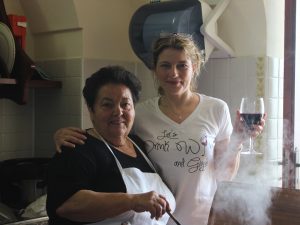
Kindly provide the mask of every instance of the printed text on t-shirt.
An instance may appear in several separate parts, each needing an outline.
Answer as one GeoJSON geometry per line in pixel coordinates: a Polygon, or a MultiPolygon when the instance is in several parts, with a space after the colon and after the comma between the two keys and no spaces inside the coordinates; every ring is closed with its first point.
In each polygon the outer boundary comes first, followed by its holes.
{"type": "Polygon", "coordinates": [[[170,130],[164,130],[154,139],[150,140],[146,140],[148,153],[155,151],[165,152],[167,154],[175,152],[180,153],[176,155],[180,157],[173,162],[173,166],[177,168],[186,168],[190,174],[199,171],[204,171],[207,166],[208,162],[206,152],[207,143],[207,139],[205,135],[201,136],[200,135],[198,140],[192,139],[194,138],[182,137],[177,132],[170,130]]]}

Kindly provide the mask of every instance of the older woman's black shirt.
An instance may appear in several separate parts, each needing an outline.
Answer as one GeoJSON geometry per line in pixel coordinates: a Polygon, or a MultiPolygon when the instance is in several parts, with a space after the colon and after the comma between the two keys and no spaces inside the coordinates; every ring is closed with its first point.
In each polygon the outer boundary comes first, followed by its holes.
{"type": "MultiPolygon", "coordinates": [[[[91,190],[99,192],[126,192],[126,188],[117,165],[113,156],[105,144],[92,136],[87,134],[87,138],[84,145],[77,145],[75,149],[63,148],[61,153],[54,156],[49,166],[48,173],[47,211],[49,218],[49,224],[83,224],[67,220],[56,215],[55,211],[60,205],[78,191],[81,190],[91,190]]],[[[112,148],[113,151],[120,162],[123,168],[134,167],[138,168],[144,172],[154,172],[139,151],[137,151],[137,158],[130,157],[117,150],[112,148]]],[[[129,136],[142,149],[144,149],[144,143],[136,136],[129,136]]]]}

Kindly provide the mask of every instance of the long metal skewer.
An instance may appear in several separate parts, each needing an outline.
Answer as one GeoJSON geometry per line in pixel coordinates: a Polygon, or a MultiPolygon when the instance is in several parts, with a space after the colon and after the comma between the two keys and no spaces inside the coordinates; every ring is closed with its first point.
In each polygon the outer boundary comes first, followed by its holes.
{"type": "Polygon", "coordinates": [[[173,218],[172,219],[177,225],[181,225],[181,224],[173,215],[170,211],[167,211],[167,214],[171,217],[169,218],[173,218]]]}

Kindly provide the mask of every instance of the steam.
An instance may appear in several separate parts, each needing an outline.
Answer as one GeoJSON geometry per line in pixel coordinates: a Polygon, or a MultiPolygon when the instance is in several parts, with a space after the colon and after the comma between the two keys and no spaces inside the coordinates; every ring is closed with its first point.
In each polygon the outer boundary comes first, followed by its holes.
{"type": "Polygon", "coordinates": [[[268,209],[271,204],[272,194],[272,190],[262,184],[257,184],[253,185],[247,184],[233,184],[229,185],[225,183],[220,183],[218,189],[223,191],[217,193],[215,197],[216,203],[214,207],[215,212],[219,214],[225,215],[228,220],[236,222],[233,224],[254,225],[267,225],[271,224],[268,214],[268,209]]]}
{"type": "MultiPolygon", "coordinates": [[[[223,182],[218,184],[218,188],[215,197],[213,207],[214,212],[225,217],[227,222],[234,221],[233,224],[254,225],[268,225],[272,224],[268,215],[268,210],[271,205],[273,196],[275,192],[271,187],[272,177],[270,173],[272,170],[267,167],[272,166],[264,160],[263,155],[251,155],[241,155],[241,160],[238,173],[233,182],[223,182]]],[[[225,166],[227,161],[233,157],[232,150],[229,149],[223,158],[221,165],[225,166]]],[[[221,170],[225,173],[226,173],[226,170],[221,170]]]]}

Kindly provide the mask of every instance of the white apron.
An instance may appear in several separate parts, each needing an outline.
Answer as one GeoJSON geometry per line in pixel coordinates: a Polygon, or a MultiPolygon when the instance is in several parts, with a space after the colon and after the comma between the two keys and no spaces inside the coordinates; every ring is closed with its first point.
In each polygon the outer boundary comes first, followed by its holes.
{"type": "MultiPolygon", "coordinates": [[[[161,195],[165,196],[170,205],[171,209],[174,210],[176,205],[174,196],[165,184],[157,173],[146,173],[136,168],[123,168],[117,158],[108,144],[103,138],[101,138],[108,148],[114,157],[120,171],[126,187],[128,194],[134,194],[143,193],[151,191],[155,191],[161,195]]],[[[138,213],[132,210],[115,217],[91,224],[94,225],[121,225],[122,223],[126,224],[137,225],[163,225],[167,224],[169,217],[166,213],[158,220],[150,218],[150,213],[146,212],[138,213]]],[[[145,159],[151,168],[156,172],[156,171],[153,165],[150,161],[135,143],[131,139],[131,141],[142,155],[145,159]]]]}

